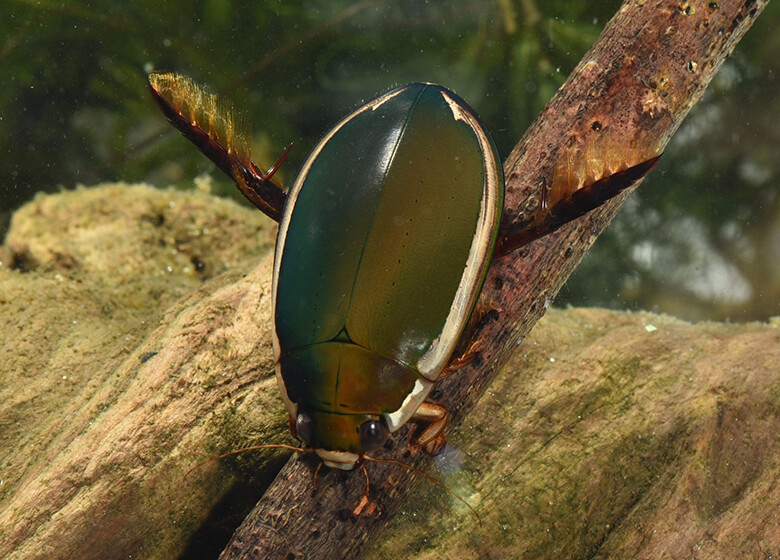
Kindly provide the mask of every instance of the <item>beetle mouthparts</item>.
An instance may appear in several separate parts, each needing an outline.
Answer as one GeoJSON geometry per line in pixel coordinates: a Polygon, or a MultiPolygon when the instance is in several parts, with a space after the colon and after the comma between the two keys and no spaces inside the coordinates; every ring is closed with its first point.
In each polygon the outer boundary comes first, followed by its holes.
{"type": "Polygon", "coordinates": [[[319,456],[327,467],[342,470],[353,470],[356,466],[359,460],[359,455],[350,452],[326,450],[324,449],[315,449],[315,453],[319,456]]]}

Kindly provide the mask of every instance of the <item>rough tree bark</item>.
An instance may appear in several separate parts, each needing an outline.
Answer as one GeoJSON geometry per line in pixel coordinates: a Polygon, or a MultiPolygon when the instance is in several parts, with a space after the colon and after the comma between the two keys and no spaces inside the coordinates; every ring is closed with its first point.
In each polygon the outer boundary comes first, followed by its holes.
{"type": "MultiPolygon", "coordinates": [[[[286,415],[274,385],[270,343],[270,256],[257,263],[259,247],[269,252],[273,234],[264,216],[209,197],[122,186],[43,197],[17,213],[0,257],[0,294],[3,366],[0,370],[0,558],[46,558],[209,557],[207,545],[183,548],[219,500],[257,488],[234,487],[230,469],[212,463],[183,481],[184,473],[203,459],[244,445],[287,440],[286,415]]],[[[637,319],[630,319],[612,336],[604,335],[602,349],[553,373],[540,392],[530,385],[555,343],[534,338],[543,352],[521,361],[523,373],[499,381],[502,403],[518,390],[511,432],[534,452],[533,458],[502,456],[507,443],[487,431],[499,408],[468,427],[486,440],[467,461],[486,473],[486,489],[473,497],[489,531],[501,526],[514,509],[527,511],[528,534],[517,526],[472,538],[471,558],[490,549],[494,556],[615,556],[661,557],[670,552],[655,545],[664,539],[712,557],[729,557],[719,543],[735,541],[731,556],[778,553],[777,437],[777,386],[771,373],[778,357],[763,350],[777,348],[777,329],[725,333],[713,327],[703,342],[684,326],[669,325],[653,350],[636,337],[637,319]],[[670,501],[681,500],[674,489],[694,489],[691,509],[654,523],[630,507],[657,490],[641,477],[664,479],[682,449],[692,449],[691,459],[707,471],[671,485],[670,501]],[[538,503],[508,495],[509,506],[491,508],[502,481],[523,468],[539,469],[550,484],[591,485],[589,491],[564,496],[558,509],[541,490],[538,503]],[[703,360],[721,345],[735,350],[718,376],[712,364],[694,367],[689,387],[669,389],[652,375],[690,347],[703,360]],[[616,447],[573,455],[564,447],[544,456],[562,442],[582,436],[560,411],[587,418],[587,428],[615,436],[616,447]],[[636,437],[620,438],[626,408],[648,417],[643,433],[668,435],[656,456],[635,445],[636,437]],[[624,493],[613,491],[600,461],[629,467],[613,474],[630,482],[624,493]],[[515,532],[537,545],[512,548],[505,539],[515,532]],[[735,529],[747,517],[756,536],[735,538],[735,529]],[[565,482],[556,476],[567,462],[579,467],[565,482]],[[621,540],[612,529],[638,519],[621,540]],[[691,403],[687,425],[674,403],[691,403]],[[629,407],[631,395],[647,395],[639,409],[629,407]],[[575,380],[569,375],[575,363],[584,363],[575,380]],[[593,395],[575,400],[575,386],[593,395]],[[588,522],[564,524],[566,514],[588,522]],[[755,368],[739,370],[752,356],[755,368]],[[711,411],[704,425],[693,421],[711,411]],[[615,412],[595,420],[603,409],[615,412]]],[[[563,154],[576,159],[602,131],[610,131],[612,143],[660,151],[766,1],[628,1],[507,161],[507,223],[527,214],[542,182],[549,181],[563,154]]],[[[376,537],[394,513],[407,504],[418,479],[391,465],[369,464],[372,502],[354,515],[365,487],[362,475],[321,471],[317,493],[310,483],[317,462],[307,457],[291,459],[224,553],[224,558],[357,557],[372,542],[377,557],[398,557],[390,546],[405,540],[424,557],[423,540],[437,535],[429,526],[446,499],[429,500],[422,522],[400,515],[390,543],[376,537]]],[[[443,380],[437,395],[452,413],[455,428],[547,306],[573,268],[621,206],[624,197],[493,265],[484,296],[499,312],[479,335],[488,341],[480,362],[443,380]]],[[[270,453],[238,458],[238,471],[274,474],[285,455],[270,453]]],[[[574,320],[581,330],[564,339],[572,325],[560,329],[555,340],[575,341],[585,331],[609,332],[616,322],[597,315],[574,320]]],[[[432,460],[408,444],[411,429],[402,430],[390,455],[424,468],[432,460]]],[[[471,535],[479,533],[468,512],[457,517],[471,535]]]]}
{"type": "MultiPolygon", "coordinates": [[[[507,191],[504,223],[508,226],[528,215],[543,183],[551,184],[559,160],[575,151],[582,154],[604,133],[610,134],[609,145],[629,147],[644,156],[628,163],[635,164],[661,152],[692,106],[699,100],[708,83],[767,2],[751,0],[711,1],[699,0],[627,0],[606,27],[601,36],[504,163],[507,191]]],[[[226,560],[253,558],[358,557],[367,542],[374,540],[384,524],[406,500],[411,487],[407,474],[390,465],[371,464],[372,492],[383,514],[351,516],[345,508],[345,496],[361,496],[362,477],[356,476],[341,482],[344,489],[312,493],[311,484],[312,463],[306,460],[290,460],[219,558],[226,560]]],[[[459,425],[465,413],[473,407],[518,342],[531,329],[590,246],[618,212],[630,191],[550,236],[495,262],[486,281],[482,299],[499,311],[497,319],[477,334],[485,346],[480,362],[438,382],[438,400],[451,411],[450,430],[459,425]]],[[[395,450],[388,456],[422,468],[431,461],[409,446],[410,433],[405,429],[395,440],[395,450]]]]}

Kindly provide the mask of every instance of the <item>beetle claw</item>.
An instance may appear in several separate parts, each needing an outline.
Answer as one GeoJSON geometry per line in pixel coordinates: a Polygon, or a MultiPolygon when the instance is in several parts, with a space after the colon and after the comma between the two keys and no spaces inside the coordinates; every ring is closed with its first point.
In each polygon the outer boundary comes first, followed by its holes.
{"type": "Polygon", "coordinates": [[[425,452],[433,456],[440,454],[443,450],[446,444],[446,439],[444,438],[443,432],[423,446],[425,452]]]}

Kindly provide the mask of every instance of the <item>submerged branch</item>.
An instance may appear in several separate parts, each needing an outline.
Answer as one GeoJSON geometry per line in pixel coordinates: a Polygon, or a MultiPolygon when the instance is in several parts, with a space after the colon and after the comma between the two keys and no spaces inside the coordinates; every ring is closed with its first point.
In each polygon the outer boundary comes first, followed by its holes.
{"type": "MultiPolygon", "coordinates": [[[[660,153],[727,57],[768,1],[730,0],[717,2],[664,0],[626,1],[588,53],[506,160],[507,195],[504,223],[507,227],[534,212],[542,185],[552,185],[556,167],[573,146],[585,154],[600,134],[610,133],[609,146],[622,147],[632,154],[649,154],[638,162],[660,153]]],[[[332,557],[357,558],[404,502],[415,483],[390,465],[371,465],[372,495],[379,507],[374,515],[352,515],[361,493],[362,478],[333,473],[330,491],[312,492],[312,462],[292,458],[238,531],[220,558],[226,560],[249,558],[332,557]]],[[[497,311],[497,318],[477,333],[485,348],[478,363],[467,367],[437,383],[438,402],[446,406],[451,414],[449,429],[455,428],[480,397],[514,349],[540,317],[592,243],[615,216],[633,188],[588,215],[494,263],[484,287],[483,301],[497,311]]],[[[386,456],[424,468],[431,461],[409,444],[412,430],[401,429],[394,441],[395,449],[386,456]]]]}

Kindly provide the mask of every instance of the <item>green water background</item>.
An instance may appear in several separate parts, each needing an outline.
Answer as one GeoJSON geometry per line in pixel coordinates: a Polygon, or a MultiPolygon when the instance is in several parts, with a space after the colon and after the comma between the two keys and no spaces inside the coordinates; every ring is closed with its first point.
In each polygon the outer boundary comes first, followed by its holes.
{"type": "MultiPolygon", "coordinates": [[[[242,199],[233,185],[196,150],[169,127],[148,95],[145,74],[153,70],[182,72],[230,98],[253,120],[255,159],[269,166],[290,141],[295,146],[281,174],[286,185],[317,138],[348,111],[389,88],[412,81],[435,81],[456,91],[475,108],[492,132],[504,157],[597,37],[621,3],[616,0],[596,2],[527,0],[398,2],[293,0],[256,2],[205,0],[185,4],[145,0],[131,2],[7,0],[0,5],[0,236],[4,235],[12,211],[39,193],[116,180],[149,182],[160,187],[192,188],[193,177],[206,172],[216,177],[218,194],[242,199]]],[[[723,67],[668,147],[661,163],[632,198],[565,287],[556,303],[666,312],[690,320],[762,320],[780,314],[780,97],[777,92],[780,67],[780,6],[771,2],[723,67]]]]}

